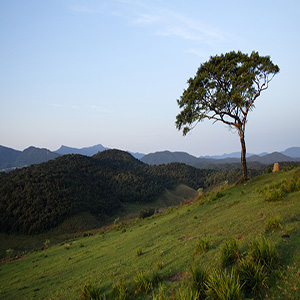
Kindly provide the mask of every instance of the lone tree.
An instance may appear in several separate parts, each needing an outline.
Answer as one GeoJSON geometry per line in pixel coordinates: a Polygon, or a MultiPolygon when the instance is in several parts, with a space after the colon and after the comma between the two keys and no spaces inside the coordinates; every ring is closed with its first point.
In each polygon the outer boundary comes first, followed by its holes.
{"type": "Polygon", "coordinates": [[[273,64],[269,56],[259,56],[259,52],[252,52],[250,56],[247,54],[232,51],[228,53],[214,56],[200,66],[194,78],[190,78],[187,82],[189,86],[177,102],[181,111],[176,118],[176,126],[179,131],[183,128],[183,135],[185,135],[201,121],[205,119],[213,120],[215,122],[220,121],[237,130],[240,138],[241,146],[241,161],[243,169],[243,180],[247,179],[246,149],[245,140],[245,128],[248,114],[254,107],[255,100],[260,96],[261,92],[267,89],[271,80],[279,71],[279,67],[273,64]]]}

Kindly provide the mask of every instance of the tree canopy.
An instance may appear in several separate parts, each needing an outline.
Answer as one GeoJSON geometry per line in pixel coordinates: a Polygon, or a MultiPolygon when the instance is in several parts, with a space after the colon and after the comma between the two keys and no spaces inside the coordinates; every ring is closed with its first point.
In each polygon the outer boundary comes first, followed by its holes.
{"type": "Polygon", "coordinates": [[[245,128],[248,114],[254,107],[255,100],[260,96],[261,92],[267,89],[271,80],[279,71],[279,67],[271,62],[270,56],[260,56],[258,52],[252,52],[251,55],[233,51],[228,53],[214,56],[208,61],[200,65],[195,77],[188,80],[188,87],[177,102],[181,111],[176,118],[176,126],[178,130],[183,129],[184,136],[201,121],[205,119],[213,120],[214,122],[221,121],[232,128],[236,129],[240,137],[241,147],[241,160],[243,168],[243,180],[247,178],[246,152],[245,137],[245,128]]]}

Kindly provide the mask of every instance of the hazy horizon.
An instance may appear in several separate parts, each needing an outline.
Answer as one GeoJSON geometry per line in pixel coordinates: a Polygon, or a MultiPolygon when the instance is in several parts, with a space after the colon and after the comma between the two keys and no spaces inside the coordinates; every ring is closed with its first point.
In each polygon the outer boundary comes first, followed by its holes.
{"type": "MultiPolygon", "coordinates": [[[[59,150],[63,146],[80,150],[85,148],[89,148],[100,145],[108,149],[116,149],[133,153],[138,153],[146,155],[151,153],[168,151],[173,152],[184,152],[196,157],[215,156],[220,156],[234,154],[240,153],[240,151],[235,151],[217,154],[211,154],[197,155],[186,151],[182,151],[176,150],[172,151],[168,149],[154,151],[152,152],[146,152],[148,153],[136,151],[133,149],[122,149],[117,147],[113,147],[113,148],[107,146],[100,143],[97,144],[88,146],[81,147],[77,147],[68,145],[62,145],[56,149],[50,149],[46,147],[40,147],[33,145],[31,145],[23,149],[18,149],[4,145],[0,145],[5,147],[15,149],[13,150],[23,151],[31,147],[35,147],[37,148],[50,150],[51,152],[55,152],[59,150]]],[[[250,154],[259,155],[263,153],[267,153],[270,154],[274,152],[283,152],[289,148],[300,147],[300,146],[295,145],[282,149],[280,149],[269,152],[265,151],[259,152],[260,153],[247,152],[247,155],[252,155],[250,154]]]]}

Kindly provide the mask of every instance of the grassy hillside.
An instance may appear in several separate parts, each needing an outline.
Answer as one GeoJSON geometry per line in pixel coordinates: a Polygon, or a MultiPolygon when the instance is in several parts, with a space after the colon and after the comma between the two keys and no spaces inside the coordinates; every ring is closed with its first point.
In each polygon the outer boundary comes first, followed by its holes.
{"type": "MultiPolygon", "coordinates": [[[[259,236],[265,237],[267,242],[274,247],[279,256],[277,262],[275,254],[273,263],[262,262],[264,273],[267,277],[261,292],[262,297],[266,299],[300,299],[300,293],[300,179],[300,168],[259,176],[249,182],[232,187],[224,187],[208,194],[195,201],[177,206],[147,219],[135,219],[129,222],[116,221],[113,226],[93,231],[93,235],[74,239],[55,245],[51,245],[47,249],[28,254],[24,258],[7,262],[0,267],[0,299],[78,299],[81,293],[81,288],[85,285],[85,292],[91,291],[92,287],[102,287],[101,298],[106,293],[106,299],[127,299],[120,297],[121,291],[129,299],[197,299],[190,294],[195,294],[192,285],[193,274],[192,269],[198,268],[205,269],[210,276],[207,284],[211,289],[206,292],[213,298],[213,283],[220,288],[223,284],[221,278],[226,269],[229,274],[241,264],[233,258],[229,264],[225,264],[221,254],[229,238],[233,238],[230,243],[237,242],[238,249],[232,252],[238,255],[238,259],[254,260],[254,243],[259,236]],[[183,296],[190,292],[189,298],[183,296]],[[217,274],[221,274],[216,283],[217,274]],[[208,247],[202,247],[207,243],[208,247]]],[[[257,298],[258,294],[252,295],[248,294],[236,299],[257,298]]],[[[227,277],[226,282],[233,282],[237,277],[233,276],[230,281],[227,277]]],[[[7,254],[13,256],[11,249],[7,254]]]]}

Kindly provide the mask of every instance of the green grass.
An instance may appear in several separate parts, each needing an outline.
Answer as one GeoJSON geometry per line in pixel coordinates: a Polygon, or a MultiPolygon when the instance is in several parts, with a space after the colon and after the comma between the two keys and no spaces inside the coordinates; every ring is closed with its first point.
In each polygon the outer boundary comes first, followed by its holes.
{"type": "MultiPolygon", "coordinates": [[[[21,259],[8,261],[0,266],[0,299],[78,299],[84,286],[90,282],[101,291],[102,299],[106,294],[106,299],[114,299],[111,295],[117,290],[116,283],[121,282],[119,289],[126,299],[159,299],[160,295],[165,295],[163,299],[176,299],[195,295],[195,290],[191,285],[190,271],[193,265],[207,270],[209,276],[232,277],[233,289],[238,289],[235,281],[237,274],[232,275],[231,266],[227,270],[221,267],[220,254],[224,243],[232,236],[238,241],[239,248],[242,254],[246,253],[249,260],[253,257],[253,261],[258,262],[254,255],[254,246],[257,236],[262,236],[275,250],[278,255],[276,266],[268,281],[269,288],[263,291],[262,297],[267,294],[269,299],[300,299],[300,192],[291,186],[291,192],[285,191],[284,197],[280,200],[266,202],[263,194],[257,192],[267,185],[277,184],[284,180],[298,182],[295,178],[300,175],[299,168],[287,172],[283,171],[260,176],[244,184],[226,188],[220,191],[222,195],[211,192],[209,196],[203,196],[197,201],[180,205],[147,219],[127,221],[125,232],[113,226],[93,231],[93,235],[84,236],[69,236],[66,241],[57,243],[55,236],[39,235],[35,241],[21,236],[14,237],[25,245],[27,241],[36,243],[37,251],[28,253],[21,259]],[[270,217],[280,215],[283,221],[281,228],[265,232],[265,223],[270,217]],[[204,236],[209,242],[209,250],[199,255],[195,253],[195,243],[204,236]],[[136,276],[142,272],[146,286],[139,293],[135,280],[136,276]],[[41,250],[47,238],[51,241],[47,249],[41,250]],[[142,249],[143,255],[136,256],[137,249],[142,249]],[[288,233],[289,238],[281,238],[288,233]],[[178,291],[177,295],[171,291],[178,291]]],[[[15,250],[17,243],[11,244],[3,234],[4,256],[7,249],[15,250]]],[[[121,216],[120,223],[124,221],[121,216]]]]}
{"type": "Polygon", "coordinates": [[[223,243],[221,249],[221,264],[223,267],[227,267],[237,262],[237,261],[241,256],[239,245],[238,241],[232,238],[230,238],[223,243]]]}
{"type": "Polygon", "coordinates": [[[242,259],[237,267],[237,272],[240,278],[241,284],[242,284],[242,288],[246,293],[248,295],[258,296],[262,295],[265,288],[267,288],[267,278],[268,280],[267,272],[265,272],[264,267],[258,263],[255,263],[254,261],[242,259]]]}
{"type": "Polygon", "coordinates": [[[276,215],[277,216],[270,217],[265,223],[265,232],[268,232],[279,229],[282,229],[282,218],[280,216],[276,215]]]}

